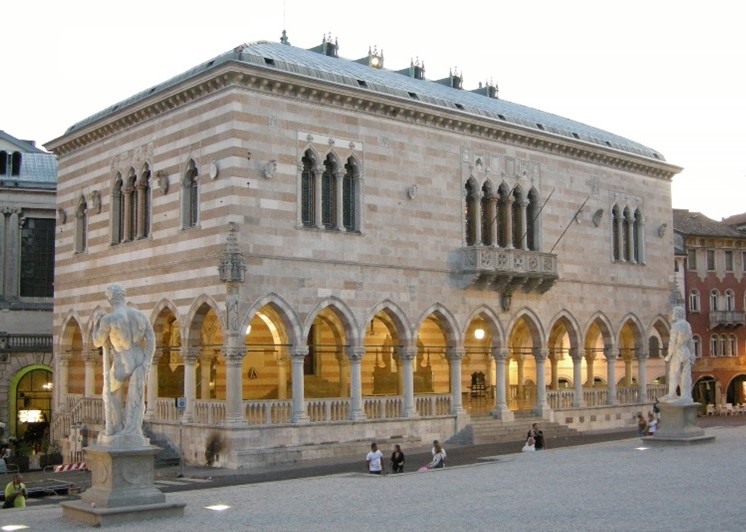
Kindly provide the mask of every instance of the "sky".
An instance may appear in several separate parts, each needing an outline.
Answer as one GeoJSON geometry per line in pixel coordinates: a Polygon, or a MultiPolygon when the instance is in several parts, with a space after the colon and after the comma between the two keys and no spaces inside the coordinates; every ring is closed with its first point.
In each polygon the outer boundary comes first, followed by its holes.
{"type": "Polygon", "coordinates": [[[3,52],[2,87],[0,91],[0,129],[18,138],[36,141],[38,147],[62,135],[69,126],[134,94],[166,80],[244,43],[260,40],[278,41],[284,28],[293,46],[310,49],[329,34],[338,41],[340,58],[355,59],[367,56],[369,47],[384,51],[384,67],[395,71],[407,67],[416,57],[425,63],[427,80],[442,79],[453,69],[463,76],[465,90],[489,81],[499,84],[499,98],[585,123],[644,144],[662,153],[668,162],[684,169],[672,182],[673,207],[701,212],[716,220],[746,211],[746,33],[737,1],[711,0],[706,3],[681,0],[606,2],[595,0],[558,0],[508,1],[462,0],[452,2],[378,0],[374,2],[285,0],[212,0],[204,3],[164,0],[131,0],[127,2],[36,0],[4,5],[0,48],[3,52]]]}

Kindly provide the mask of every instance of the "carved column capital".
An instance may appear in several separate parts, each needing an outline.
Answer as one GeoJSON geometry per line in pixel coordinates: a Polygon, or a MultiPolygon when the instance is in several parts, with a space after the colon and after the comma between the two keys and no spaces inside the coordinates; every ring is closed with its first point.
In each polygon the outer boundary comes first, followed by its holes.
{"type": "Polygon", "coordinates": [[[85,353],[83,357],[84,359],[85,365],[89,365],[94,364],[96,363],[99,357],[99,353],[98,350],[93,350],[85,353]]]}
{"type": "Polygon", "coordinates": [[[577,350],[572,350],[570,351],[570,355],[573,361],[578,363],[582,361],[586,356],[585,350],[581,349],[575,349],[577,350]]]}
{"type": "Polygon", "coordinates": [[[542,363],[546,361],[546,360],[549,356],[549,350],[545,348],[537,348],[539,349],[534,349],[534,357],[537,362],[542,363]]]}
{"type": "Polygon", "coordinates": [[[221,348],[221,352],[225,359],[227,364],[235,364],[242,363],[243,359],[246,354],[246,348],[243,346],[224,346],[221,348]]]}
{"type": "Polygon", "coordinates": [[[509,357],[509,349],[507,348],[498,348],[493,350],[493,357],[497,360],[507,361],[509,357]]]}
{"type": "Polygon", "coordinates": [[[418,352],[418,347],[400,347],[398,350],[398,356],[400,360],[407,360],[411,361],[416,359],[418,352]]]}
{"type": "Polygon", "coordinates": [[[449,360],[461,360],[465,355],[465,349],[461,348],[448,348],[446,353],[449,360]]]}
{"type": "Polygon", "coordinates": [[[181,348],[181,357],[184,362],[191,365],[195,364],[199,357],[202,350],[198,347],[193,347],[191,348],[181,348]]]}
{"type": "Polygon", "coordinates": [[[639,349],[638,351],[637,349],[636,357],[638,361],[644,361],[648,359],[649,357],[649,353],[647,350],[639,349]]]}
{"type": "Polygon", "coordinates": [[[359,362],[363,357],[365,353],[365,349],[362,347],[352,347],[347,349],[347,355],[350,361],[355,362],[359,362]]]}
{"type": "Polygon", "coordinates": [[[299,360],[302,362],[308,354],[309,350],[308,346],[299,346],[293,348],[290,352],[290,356],[294,362],[299,360]]]}

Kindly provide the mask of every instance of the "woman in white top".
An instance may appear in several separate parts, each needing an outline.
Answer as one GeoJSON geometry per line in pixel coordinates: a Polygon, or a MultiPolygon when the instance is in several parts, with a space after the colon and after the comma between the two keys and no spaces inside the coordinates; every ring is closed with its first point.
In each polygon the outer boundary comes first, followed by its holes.
{"type": "Polygon", "coordinates": [[[658,422],[655,415],[651,412],[648,415],[648,435],[650,436],[654,436],[656,431],[658,422]]]}

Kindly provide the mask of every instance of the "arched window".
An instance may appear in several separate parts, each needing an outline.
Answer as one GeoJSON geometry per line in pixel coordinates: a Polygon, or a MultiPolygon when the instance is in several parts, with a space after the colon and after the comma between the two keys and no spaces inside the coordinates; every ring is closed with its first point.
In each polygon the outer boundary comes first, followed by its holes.
{"type": "Polygon", "coordinates": [[[84,196],[81,196],[79,200],[75,215],[76,216],[75,223],[75,232],[74,236],[75,250],[76,253],[81,253],[85,251],[87,247],[87,204],[84,196]]]}
{"type": "Polygon", "coordinates": [[[710,338],[710,356],[713,357],[717,357],[718,355],[718,348],[719,344],[717,335],[712,335],[710,338]]]}
{"type": "Polygon", "coordinates": [[[735,293],[730,289],[725,290],[725,311],[735,311],[735,293]]]}
{"type": "Polygon", "coordinates": [[[197,226],[199,219],[199,176],[196,164],[193,160],[190,160],[182,181],[182,228],[186,229],[197,226]]]}
{"type": "Polygon", "coordinates": [[[17,151],[12,153],[11,172],[11,176],[19,176],[20,174],[22,158],[22,154],[17,151]]]}
{"type": "Polygon", "coordinates": [[[689,310],[692,312],[700,312],[700,306],[699,293],[697,289],[692,289],[689,294],[689,310]]]}
{"type": "Polygon", "coordinates": [[[303,170],[301,176],[301,219],[303,226],[310,227],[314,227],[316,222],[315,211],[316,197],[316,158],[311,150],[307,150],[302,159],[303,170]]]}
{"type": "Polygon", "coordinates": [[[498,222],[498,246],[506,248],[512,248],[512,236],[509,230],[512,222],[512,205],[513,201],[511,197],[511,191],[507,184],[503,183],[498,190],[497,218],[498,222]]]}
{"type": "Polygon", "coordinates": [[[721,335],[719,338],[719,347],[718,351],[720,356],[729,356],[730,354],[728,351],[729,343],[726,335],[721,335]]]}
{"type": "Polygon", "coordinates": [[[517,249],[524,249],[524,244],[523,240],[525,229],[523,222],[522,210],[526,208],[526,203],[523,191],[518,187],[516,187],[513,194],[514,198],[512,205],[512,238],[513,246],[517,249]]]}
{"type": "Polygon", "coordinates": [[[356,231],[360,230],[359,212],[360,192],[360,175],[359,164],[355,158],[351,157],[347,161],[343,182],[343,226],[348,231],[356,231]]]}
{"type": "Polygon", "coordinates": [[[129,172],[122,191],[123,232],[123,237],[122,241],[128,242],[133,240],[136,218],[135,184],[136,178],[135,170],[131,168],[129,172]]]}
{"type": "Polygon", "coordinates": [[[738,356],[738,349],[737,344],[738,346],[737,337],[734,335],[730,335],[729,340],[730,345],[729,352],[730,350],[730,355],[736,357],[738,356]]]}
{"type": "Polygon", "coordinates": [[[478,191],[476,182],[470,178],[465,185],[465,206],[464,215],[466,246],[478,245],[477,236],[477,225],[476,221],[478,210],[478,191]]]}
{"type": "Polygon", "coordinates": [[[640,209],[636,209],[634,213],[633,234],[634,243],[633,244],[633,261],[641,265],[644,261],[644,254],[643,250],[644,236],[642,216],[640,209]]]}
{"type": "Polygon", "coordinates": [[[701,357],[702,355],[701,339],[699,335],[694,335],[693,338],[694,353],[695,357],[701,357]]]}
{"type": "Polygon", "coordinates": [[[118,173],[115,178],[112,186],[111,209],[111,244],[117,244],[123,241],[124,231],[123,193],[123,179],[120,173],[118,173]]]}
{"type": "Polygon", "coordinates": [[[633,219],[629,208],[625,208],[623,212],[622,231],[623,260],[629,263],[632,259],[631,248],[632,231],[631,233],[633,219]]]}
{"type": "Polygon", "coordinates": [[[719,293],[717,289],[713,289],[710,293],[710,311],[714,312],[719,310],[718,305],[719,293]]]}

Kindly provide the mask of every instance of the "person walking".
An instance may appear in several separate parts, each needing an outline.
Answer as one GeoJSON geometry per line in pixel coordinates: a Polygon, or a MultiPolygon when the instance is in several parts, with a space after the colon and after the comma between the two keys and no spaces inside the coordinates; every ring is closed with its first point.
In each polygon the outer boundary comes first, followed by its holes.
{"type": "Polygon", "coordinates": [[[369,473],[378,475],[382,474],[383,468],[383,454],[377,447],[377,445],[374,441],[371,445],[371,451],[367,454],[366,459],[367,469],[369,473]]]}
{"type": "Polygon", "coordinates": [[[399,444],[395,444],[390,460],[391,462],[391,469],[392,473],[400,473],[404,472],[405,456],[399,444]]]}

